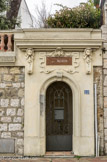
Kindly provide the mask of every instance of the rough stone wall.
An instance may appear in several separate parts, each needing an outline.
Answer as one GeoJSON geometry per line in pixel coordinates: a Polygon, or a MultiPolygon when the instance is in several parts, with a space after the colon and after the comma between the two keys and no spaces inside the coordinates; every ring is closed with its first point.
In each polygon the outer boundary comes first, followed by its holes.
{"type": "MultiPolygon", "coordinates": [[[[104,137],[105,149],[105,153],[107,156],[107,51],[106,51],[104,52],[103,53],[103,86],[104,84],[103,89],[104,103],[104,137]]],[[[105,43],[104,46],[106,46],[105,43]]]]}
{"type": "Polygon", "coordinates": [[[103,117],[104,119],[103,103],[103,83],[102,85],[103,77],[103,72],[102,67],[94,67],[94,83],[98,84],[97,85],[97,101],[98,115],[97,113],[98,121],[98,134],[100,138],[100,155],[104,155],[104,122],[103,117]]]}
{"type": "Polygon", "coordinates": [[[103,46],[103,100],[104,106],[103,104],[104,110],[104,145],[105,149],[104,147],[104,152],[107,156],[107,25],[103,25],[102,28],[102,32],[103,46]]]}
{"type": "Polygon", "coordinates": [[[24,129],[24,77],[24,67],[0,67],[0,139],[14,139],[15,141],[15,154],[18,155],[23,155],[23,146],[24,132],[23,127],[24,129]]]}

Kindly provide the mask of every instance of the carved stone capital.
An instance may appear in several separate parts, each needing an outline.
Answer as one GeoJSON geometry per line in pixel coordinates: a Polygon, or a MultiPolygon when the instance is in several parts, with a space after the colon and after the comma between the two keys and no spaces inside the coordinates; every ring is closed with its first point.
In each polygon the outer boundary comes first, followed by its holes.
{"type": "Polygon", "coordinates": [[[91,66],[92,62],[92,49],[90,48],[86,48],[84,52],[83,58],[85,61],[86,70],[86,74],[91,74],[91,68],[92,64],[91,66]]]}
{"type": "Polygon", "coordinates": [[[25,56],[28,63],[28,74],[32,74],[33,72],[33,68],[34,54],[34,50],[32,48],[28,48],[26,51],[25,56]]]}

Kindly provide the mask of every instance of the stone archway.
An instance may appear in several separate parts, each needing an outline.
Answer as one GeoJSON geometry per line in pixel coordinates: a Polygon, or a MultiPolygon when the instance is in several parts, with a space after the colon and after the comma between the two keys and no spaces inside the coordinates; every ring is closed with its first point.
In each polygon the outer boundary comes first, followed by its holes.
{"type": "Polygon", "coordinates": [[[46,149],[46,118],[45,114],[46,106],[46,93],[47,89],[49,86],[50,85],[55,82],[59,81],[65,82],[70,88],[71,90],[72,88],[73,102],[73,127],[72,144],[73,142],[72,147],[72,151],[76,152],[76,150],[78,150],[77,146],[75,146],[75,137],[79,137],[78,138],[78,139],[76,138],[76,143],[77,141],[78,140],[79,140],[81,127],[80,122],[80,114],[81,116],[80,109],[80,90],[77,82],[76,81],[76,80],[68,78],[69,77],[63,76],[63,78],[61,78],[61,80],[58,79],[57,76],[54,76],[49,79],[45,81],[41,88],[40,93],[40,149],[41,155],[45,155],[46,149]]]}

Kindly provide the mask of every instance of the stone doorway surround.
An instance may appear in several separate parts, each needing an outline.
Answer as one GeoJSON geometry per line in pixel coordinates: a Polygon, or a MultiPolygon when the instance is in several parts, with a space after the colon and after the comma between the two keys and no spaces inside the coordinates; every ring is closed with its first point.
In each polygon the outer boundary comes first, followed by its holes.
{"type": "Polygon", "coordinates": [[[45,116],[46,100],[46,91],[48,86],[52,83],[56,81],[63,81],[68,84],[71,88],[73,93],[73,151],[75,155],[86,156],[90,156],[94,155],[94,103],[93,80],[93,66],[102,66],[102,49],[101,30],[85,29],[44,29],[40,30],[18,30],[14,33],[15,45],[16,63],[2,63],[0,66],[25,66],[25,103],[24,130],[24,156],[40,156],[45,155],[46,151],[46,126],[45,122],[46,118],[45,116]],[[72,57],[72,65],[58,65],[48,66],[46,63],[46,56],[51,57],[72,57]]]}

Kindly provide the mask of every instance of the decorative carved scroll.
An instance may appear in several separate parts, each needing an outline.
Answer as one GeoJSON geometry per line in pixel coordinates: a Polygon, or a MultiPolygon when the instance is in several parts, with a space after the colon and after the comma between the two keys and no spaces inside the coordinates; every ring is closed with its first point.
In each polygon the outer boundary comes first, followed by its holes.
{"type": "Polygon", "coordinates": [[[85,61],[86,70],[86,74],[91,74],[91,68],[92,64],[91,66],[92,62],[92,49],[90,48],[86,48],[84,52],[83,58],[85,61]]]}
{"type": "Polygon", "coordinates": [[[32,48],[28,48],[26,51],[25,56],[28,63],[28,74],[32,74],[33,72],[33,68],[34,54],[34,50],[32,48]]]}

